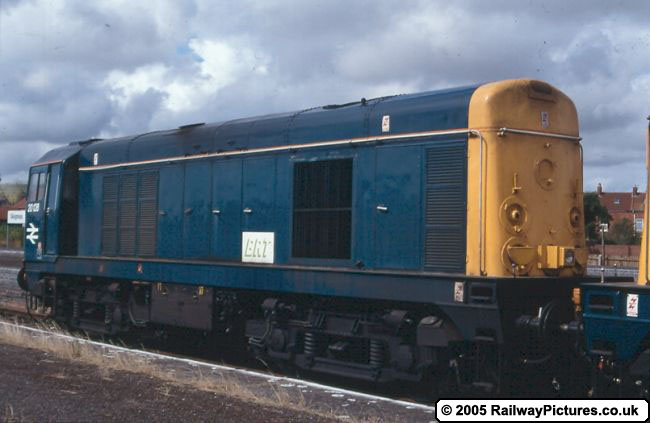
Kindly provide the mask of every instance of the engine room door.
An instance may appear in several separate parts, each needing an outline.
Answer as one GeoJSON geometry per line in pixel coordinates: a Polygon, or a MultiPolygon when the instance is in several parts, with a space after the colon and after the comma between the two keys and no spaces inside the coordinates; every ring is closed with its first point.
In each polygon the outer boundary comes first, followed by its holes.
{"type": "Polygon", "coordinates": [[[208,258],[210,249],[211,219],[211,167],[209,163],[204,162],[202,163],[187,163],[185,170],[184,198],[183,215],[184,213],[183,236],[184,258],[208,258]]]}
{"type": "Polygon", "coordinates": [[[421,146],[405,146],[403,147],[381,147],[376,149],[376,159],[375,178],[376,194],[374,208],[374,235],[375,267],[400,269],[405,268],[420,268],[420,255],[421,201],[421,146]]]}
{"type": "Polygon", "coordinates": [[[178,258],[182,257],[183,211],[184,168],[179,165],[163,167],[160,171],[159,217],[159,223],[157,234],[158,256],[162,258],[178,258]]]}
{"type": "Polygon", "coordinates": [[[235,260],[240,258],[241,247],[242,197],[242,160],[228,160],[215,162],[213,166],[213,179],[212,186],[213,190],[212,211],[212,254],[216,259],[235,260]]]}
{"type": "Polygon", "coordinates": [[[243,201],[242,205],[243,221],[243,230],[257,232],[273,232],[274,224],[275,190],[275,157],[261,158],[243,160],[243,201]]]}

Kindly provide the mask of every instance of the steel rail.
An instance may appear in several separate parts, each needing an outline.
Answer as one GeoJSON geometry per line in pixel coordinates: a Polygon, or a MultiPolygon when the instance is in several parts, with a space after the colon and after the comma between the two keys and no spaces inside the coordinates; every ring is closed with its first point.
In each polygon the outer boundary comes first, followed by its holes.
{"type": "Polygon", "coordinates": [[[155,359],[173,361],[188,364],[194,367],[203,367],[212,370],[217,370],[237,373],[253,377],[267,381],[272,378],[275,381],[285,381],[296,384],[304,385],[318,389],[334,391],[338,393],[345,394],[367,399],[389,403],[409,408],[416,408],[426,411],[435,412],[435,407],[415,402],[404,401],[341,388],[300,379],[282,376],[276,376],[257,371],[228,366],[219,364],[215,364],[199,360],[137,349],[133,349],[106,343],[76,337],[69,335],[18,324],[8,322],[0,321],[0,327],[3,326],[21,330],[43,336],[51,336],[73,342],[77,342],[81,344],[86,344],[115,351],[149,357],[155,359]]]}

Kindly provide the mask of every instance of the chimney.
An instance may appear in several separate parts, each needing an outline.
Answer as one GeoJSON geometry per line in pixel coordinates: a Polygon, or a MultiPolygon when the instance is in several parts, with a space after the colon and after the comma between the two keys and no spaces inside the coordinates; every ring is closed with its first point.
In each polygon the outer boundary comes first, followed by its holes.
{"type": "Polygon", "coordinates": [[[597,194],[598,196],[602,196],[603,192],[603,191],[601,183],[598,183],[597,188],[597,194]]]}

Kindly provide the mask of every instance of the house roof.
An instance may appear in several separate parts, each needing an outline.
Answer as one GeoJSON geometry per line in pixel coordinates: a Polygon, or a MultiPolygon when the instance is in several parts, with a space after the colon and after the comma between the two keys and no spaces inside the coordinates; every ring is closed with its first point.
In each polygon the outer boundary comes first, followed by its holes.
{"type": "Polygon", "coordinates": [[[599,198],[602,205],[607,208],[609,213],[623,213],[635,211],[640,211],[644,210],[645,194],[640,192],[634,197],[631,192],[607,192],[599,195],[599,198]]]}
{"type": "Polygon", "coordinates": [[[8,211],[13,210],[24,210],[26,206],[26,198],[22,198],[17,202],[11,205],[6,205],[0,206],[0,221],[6,221],[7,219],[8,211]]]}

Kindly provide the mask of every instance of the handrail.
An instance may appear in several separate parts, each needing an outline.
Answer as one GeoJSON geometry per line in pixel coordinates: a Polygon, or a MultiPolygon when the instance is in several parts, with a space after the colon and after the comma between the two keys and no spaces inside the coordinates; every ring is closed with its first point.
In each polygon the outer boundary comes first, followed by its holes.
{"type": "MultiPolygon", "coordinates": [[[[645,241],[645,282],[647,285],[650,281],[648,265],[649,263],[649,253],[648,248],[650,243],[649,238],[650,232],[648,218],[650,215],[648,208],[650,204],[649,196],[650,192],[650,124],[649,122],[648,131],[646,146],[646,193],[644,211],[644,217],[645,241]]],[[[648,120],[650,121],[650,116],[648,116],[648,120]]]]}
{"type": "Polygon", "coordinates": [[[497,131],[497,135],[502,137],[509,133],[527,135],[547,137],[554,138],[564,139],[578,142],[582,140],[582,137],[553,133],[534,131],[515,129],[503,127],[497,131]]]}
{"type": "MultiPolygon", "coordinates": [[[[479,164],[480,162],[479,170],[480,174],[479,185],[479,195],[478,220],[479,232],[479,271],[482,276],[486,273],[485,266],[485,256],[484,252],[485,234],[483,222],[483,196],[484,187],[483,150],[483,145],[485,142],[485,154],[487,155],[487,144],[480,130],[471,129],[469,133],[479,137],[480,149],[479,164]]],[[[487,170],[487,157],[486,158],[486,172],[487,170]]]]}
{"type": "Polygon", "coordinates": [[[304,144],[296,144],[225,151],[185,156],[176,156],[156,159],[91,166],[80,167],[79,171],[93,171],[127,167],[148,164],[184,161],[218,157],[252,155],[250,154],[286,151],[293,151],[330,146],[343,145],[353,145],[376,142],[381,142],[388,143],[414,139],[415,138],[467,134],[472,132],[468,129],[452,129],[448,130],[429,131],[386,135],[357,138],[322,141],[304,144]]]}

